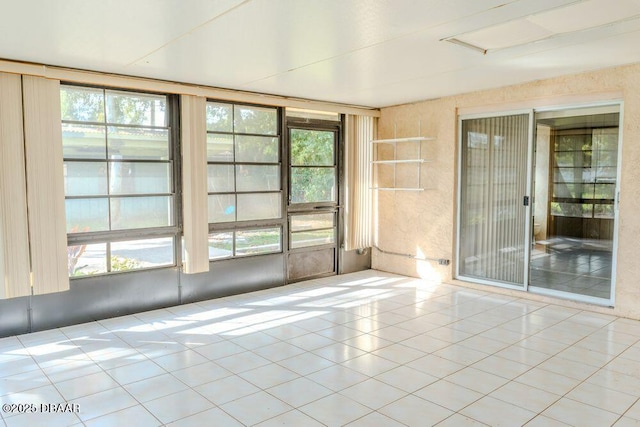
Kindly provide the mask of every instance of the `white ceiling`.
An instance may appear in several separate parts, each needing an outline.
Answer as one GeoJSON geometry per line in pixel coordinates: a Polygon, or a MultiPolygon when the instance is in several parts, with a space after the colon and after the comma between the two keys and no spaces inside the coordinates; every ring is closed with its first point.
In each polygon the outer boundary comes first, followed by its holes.
{"type": "Polygon", "coordinates": [[[0,0],[0,58],[82,69],[365,106],[380,107],[433,98],[640,61],[640,0],[19,0],[0,0]],[[454,37],[460,40],[487,43],[483,48],[499,46],[485,54],[444,40],[454,37]]]}

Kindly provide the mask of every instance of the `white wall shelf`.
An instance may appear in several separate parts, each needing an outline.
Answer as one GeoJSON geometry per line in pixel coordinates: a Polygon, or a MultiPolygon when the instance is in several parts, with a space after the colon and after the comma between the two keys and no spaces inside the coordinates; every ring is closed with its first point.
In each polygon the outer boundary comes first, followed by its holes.
{"type": "Polygon", "coordinates": [[[389,144],[393,145],[393,159],[377,160],[378,154],[376,149],[374,149],[374,158],[371,162],[372,170],[374,174],[376,165],[393,165],[393,185],[389,187],[370,187],[374,190],[387,191],[425,191],[421,186],[421,165],[429,160],[423,159],[421,154],[422,142],[434,140],[436,138],[417,136],[415,137],[410,137],[386,139],[372,140],[371,144],[389,144]],[[395,164],[415,164],[417,169],[417,187],[396,187],[396,171],[395,164]],[[418,152],[417,158],[397,159],[397,143],[413,143],[417,144],[418,152]]]}
{"type": "Polygon", "coordinates": [[[408,187],[404,188],[400,187],[371,187],[370,189],[382,191],[424,191],[424,188],[408,187]]]}
{"type": "Polygon", "coordinates": [[[423,159],[404,159],[402,160],[379,160],[373,161],[370,163],[375,164],[389,164],[408,163],[423,163],[428,162],[427,160],[423,159]]]}
{"type": "Polygon", "coordinates": [[[374,144],[382,144],[384,143],[388,144],[392,144],[400,142],[419,142],[433,140],[436,138],[422,137],[409,137],[407,138],[396,138],[390,139],[372,140],[371,142],[374,144]]]}

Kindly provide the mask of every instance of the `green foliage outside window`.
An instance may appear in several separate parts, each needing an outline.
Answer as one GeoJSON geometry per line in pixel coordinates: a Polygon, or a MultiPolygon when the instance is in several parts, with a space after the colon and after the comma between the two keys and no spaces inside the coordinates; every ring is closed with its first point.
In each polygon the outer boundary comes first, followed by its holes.
{"type": "Polygon", "coordinates": [[[293,203],[301,203],[335,201],[335,133],[328,131],[317,131],[298,129],[292,129],[290,133],[291,143],[291,199],[293,203]]]}

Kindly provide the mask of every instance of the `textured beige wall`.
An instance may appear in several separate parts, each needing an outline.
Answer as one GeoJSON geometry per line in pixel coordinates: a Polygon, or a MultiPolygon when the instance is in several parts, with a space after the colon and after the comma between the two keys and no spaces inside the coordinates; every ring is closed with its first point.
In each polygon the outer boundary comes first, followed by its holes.
{"type": "MultiPolygon", "coordinates": [[[[506,111],[513,109],[549,106],[572,106],[589,101],[610,100],[613,96],[624,100],[621,172],[621,190],[616,277],[615,309],[578,304],[521,292],[491,287],[497,292],[640,319],[640,251],[638,242],[640,234],[640,163],[640,92],[640,64],[625,66],[450,97],[382,109],[378,125],[378,137],[382,139],[417,136],[419,126],[421,136],[433,136],[436,140],[422,143],[422,156],[432,161],[421,166],[423,192],[377,192],[376,215],[376,243],[382,250],[436,258],[448,258],[453,263],[445,268],[432,261],[422,261],[373,251],[372,268],[438,281],[444,281],[486,290],[488,287],[452,280],[455,243],[457,155],[457,112],[506,111]]],[[[410,158],[409,147],[398,146],[398,154],[410,158]]],[[[396,180],[409,177],[410,171],[396,170],[396,180]]],[[[380,154],[385,159],[391,155],[388,149],[380,154]]]]}

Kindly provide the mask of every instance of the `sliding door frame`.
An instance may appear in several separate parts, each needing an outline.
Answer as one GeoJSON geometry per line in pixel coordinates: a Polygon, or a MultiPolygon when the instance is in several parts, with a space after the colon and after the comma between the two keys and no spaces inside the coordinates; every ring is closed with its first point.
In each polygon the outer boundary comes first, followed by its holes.
{"type": "MultiPolygon", "coordinates": [[[[532,293],[559,298],[569,299],[573,301],[611,307],[615,307],[617,259],[619,235],[619,215],[620,193],[621,174],[623,158],[622,156],[623,136],[624,110],[624,101],[620,99],[607,100],[577,104],[570,104],[547,107],[535,108],[532,124],[535,132],[535,113],[551,112],[596,107],[617,106],[619,110],[618,137],[616,183],[614,205],[614,224],[612,246],[612,259],[610,283],[610,298],[606,299],[585,295],[532,286],[529,288],[532,293]]],[[[530,182],[533,186],[533,177],[530,182]]]]}
{"type": "Polygon", "coordinates": [[[620,220],[619,215],[621,175],[623,158],[622,156],[624,117],[624,104],[623,99],[612,99],[575,104],[571,103],[527,109],[518,109],[495,112],[467,114],[458,116],[458,140],[456,200],[456,206],[455,268],[454,273],[456,279],[503,288],[528,291],[536,294],[611,307],[615,306],[617,264],[620,220]],[[536,125],[535,120],[535,113],[567,110],[602,106],[618,106],[619,110],[618,153],[614,210],[614,220],[610,298],[606,299],[530,286],[529,281],[531,257],[532,231],[534,168],[533,162],[536,125]],[[461,275],[460,271],[461,257],[462,181],[463,160],[462,151],[462,124],[464,120],[510,116],[520,114],[529,114],[529,124],[526,175],[526,194],[522,195],[529,198],[529,204],[526,208],[524,261],[525,265],[522,286],[461,275]]]}
{"type": "Polygon", "coordinates": [[[533,109],[522,109],[516,110],[462,115],[458,116],[458,139],[457,173],[456,218],[455,278],[460,280],[510,289],[527,291],[529,279],[529,262],[531,246],[531,204],[532,178],[533,134],[534,130],[533,109]],[[462,184],[463,162],[462,130],[463,121],[468,120],[520,115],[528,114],[527,147],[526,184],[525,192],[522,196],[522,202],[526,196],[529,202],[525,206],[524,249],[523,260],[524,264],[522,282],[517,284],[512,284],[504,282],[462,275],[460,270],[461,262],[461,236],[462,214],[462,184]]]}

